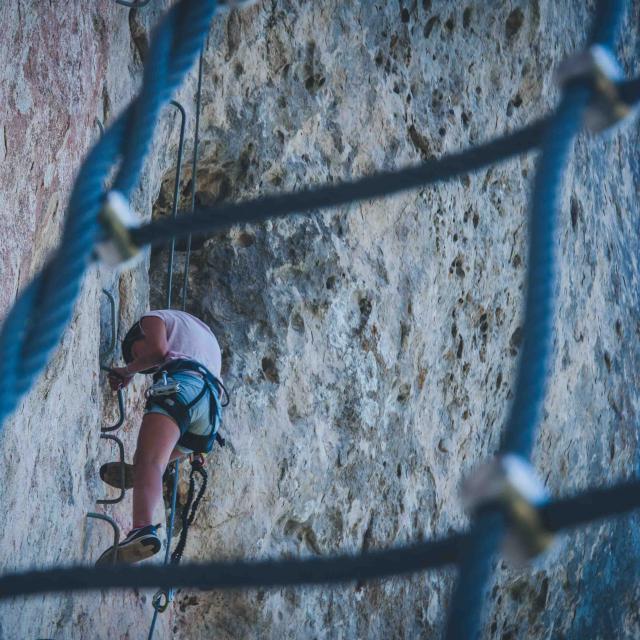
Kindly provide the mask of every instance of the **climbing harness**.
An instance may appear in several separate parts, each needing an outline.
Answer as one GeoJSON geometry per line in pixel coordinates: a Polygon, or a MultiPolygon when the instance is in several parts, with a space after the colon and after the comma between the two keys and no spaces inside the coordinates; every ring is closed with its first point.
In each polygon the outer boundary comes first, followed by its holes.
{"type": "Polygon", "coordinates": [[[154,384],[147,392],[147,409],[154,405],[158,405],[163,409],[176,421],[182,434],[177,444],[197,453],[209,453],[216,441],[224,447],[224,439],[217,433],[222,419],[221,408],[227,406],[229,402],[229,397],[226,389],[220,380],[201,364],[193,360],[185,359],[178,359],[163,365],[162,370],[154,375],[154,384]],[[206,435],[193,434],[188,431],[190,419],[189,411],[207,394],[209,395],[211,432],[206,435]],[[180,394],[180,383],[169,379],[169,376],[181,372],[193,372],[199,374],[202,378],[204,383],[202,389],[194,399],[185,403],[180,394]],[[220,399],[224,395],[224,402],[220,399]]]}

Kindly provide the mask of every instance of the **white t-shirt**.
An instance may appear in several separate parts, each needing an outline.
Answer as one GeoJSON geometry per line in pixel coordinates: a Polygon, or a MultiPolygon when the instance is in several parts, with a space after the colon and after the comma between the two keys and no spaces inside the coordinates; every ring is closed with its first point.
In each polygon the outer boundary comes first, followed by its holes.
{"type": "Polygon", "coordinates": [[[153,310],[144,314],[142,318],[151,316],[160,318],[165,323],[167,337],[168,351],[164,364],[177,359],[192,359],[202,364],[217,378],[221,378],[221,352],[217,339],[209,327],[197,318],[183,311],[171,310],[153,310]]]}

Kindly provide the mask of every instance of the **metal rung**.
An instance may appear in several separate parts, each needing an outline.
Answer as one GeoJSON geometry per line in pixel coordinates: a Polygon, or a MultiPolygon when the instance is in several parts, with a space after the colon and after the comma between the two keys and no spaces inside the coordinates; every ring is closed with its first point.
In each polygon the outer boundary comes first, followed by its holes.
{"type": "Polygon", "coordinates": [[[120,531],[117,523],[110,517],[100,513],[90,512],[86,514],[88,518],[92,518],[102,520],[109,523],[112,527],[114,532],[114,541],[113,564],[116,564],[117,560],[118,549],[118,545],[120,537],[120,531]]]}
{"type": "Polygon", "coordinates": [[[96,500],[97,504],[114,504],[122,501],[125,495],[125,457],[124,446],[121,440],[116,436],[104,433],[100,435],[100,439],[108,439],[114,441],[118,446],[120,458],[121,479],[120,493],[119,497],[112,499],[102,499],[96,500]]]}

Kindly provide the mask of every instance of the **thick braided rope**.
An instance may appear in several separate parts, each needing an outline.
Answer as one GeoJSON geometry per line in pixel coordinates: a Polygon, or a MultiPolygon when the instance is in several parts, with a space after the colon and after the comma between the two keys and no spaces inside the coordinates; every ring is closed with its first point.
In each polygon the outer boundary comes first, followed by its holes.
{"type": "MultiPolygon", "coordinates": [[[[568,88],[544,136],[535,182],[529,223],[530,231],[529,260],[522,352],[520,356],[514,401],[510,410],[500,453],[513,453],[529,459],[544,399],[552,342],[554,301],[556,220],[563,175],[575,137],[580,129],[583,115],[592,94],[592,88],[578,82],[568,88]]],[[[493,558],[503,537],[505,522],[499,514],[486,513],[479,516],[472,526],[470,538],[465,546],[454,597],[448,613],[446,640],[464,640],[475,637],[481,620],[486,586],[490,577],[493,558]]],[[[611,47],[624,8],[624,0],[601,0],[598,4],[590,38],[591,43],[611,47]]]]}
{"type": "Polygon", "coordinates": [[[57,346],[70,319],[84,272],[87,267],[100,231],[98,217],[104,197],[104,182],[117,160],[122,159],[114,186],[128,196],[136,184],[152,137],[161,107],[165,104],[190,68],[203,45],[216,4],[214,0],[183,0],[169,11],[154,33],[142,89],[138,97],[112,125],[89,153],[79,173],[71,196],[60,246],[55,254],[42,271],[22,292],[4,322],[0,336],[0,376],[3,381],[0,392],[0,425],[15,408],[20,399],[33,384],[36,376],[45,365],[52,350],[57,346]]]}
{"type": "Polygon", "coordinates": [[[529,224],[528,270],[523,331],[523,345],[519,362],[515,395],[509,414],[501,449],[501,453],[513,453],[528,459],[530,454],[545,395],[549,362],[552,350],[554,303],[554,289],[556,277],[555,242],[563,176],[575,138],[581,127],[582,116],[590,98],[590,90],[585,87],[575,87],[566,93],[543,139],[541,155],[537,166],[529,224]]]}

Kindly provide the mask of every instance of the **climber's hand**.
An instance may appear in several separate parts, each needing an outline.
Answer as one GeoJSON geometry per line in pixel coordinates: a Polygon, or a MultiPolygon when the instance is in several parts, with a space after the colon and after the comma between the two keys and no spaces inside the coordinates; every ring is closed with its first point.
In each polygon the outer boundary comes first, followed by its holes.
{"type": "Polygon", "coordinates": [[[125,387],[131,382],[134,374],[128,372],[126,367],[113,367],[108,374],[108,379],[110,386],[113,391],[116,391],[125,387]]]}

